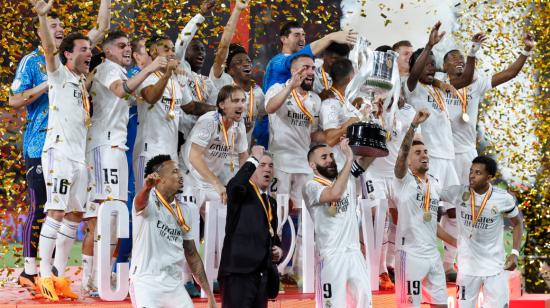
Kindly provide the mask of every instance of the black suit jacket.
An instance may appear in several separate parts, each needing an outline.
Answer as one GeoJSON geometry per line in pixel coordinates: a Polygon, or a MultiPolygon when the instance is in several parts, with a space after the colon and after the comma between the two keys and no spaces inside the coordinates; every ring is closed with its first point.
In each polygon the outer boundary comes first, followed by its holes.
{"type": "MultiPolygon", "coordinates": [[[[220,262],[219,275],[221,276],[233,273],[248,273],[265,269],[271,261],[271,249],[272,245],[280,246],[280,241],[276,233],[272,238],[269,231],[267,218],[263,207],[249,180],[256,168],[252,162],[246,162],[229,182],[227,186],[227,215],[224,242],[220,262]]],[[[271,224],[275,233],[277,229],[276,199],[269,197],[272,208],[272,217],[271,224]]]]}

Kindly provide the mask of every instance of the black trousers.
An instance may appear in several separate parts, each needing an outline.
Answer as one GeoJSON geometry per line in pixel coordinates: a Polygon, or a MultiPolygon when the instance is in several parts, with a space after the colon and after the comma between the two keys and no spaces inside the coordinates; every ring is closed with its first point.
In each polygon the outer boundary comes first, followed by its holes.
{"type": "Polygon", "coordinates": [[[23,257],[36,257],[39,238],[42,224],[46,215],[44,211],[44,206],[47,200],[46,187],[41,161],[41,158],[33,158],[25,157],[27,187],[27,198],[30,204],[27,218],[23,227],[23,257]]]}
{"type": "Polygon", "coordinates": [[[224,275],[220,282],[222,301],[222,308],[266,308],[268,302],[266,289],[267,287],[267,273],[265,270],[247,274],[230,274],[224,275]]]}

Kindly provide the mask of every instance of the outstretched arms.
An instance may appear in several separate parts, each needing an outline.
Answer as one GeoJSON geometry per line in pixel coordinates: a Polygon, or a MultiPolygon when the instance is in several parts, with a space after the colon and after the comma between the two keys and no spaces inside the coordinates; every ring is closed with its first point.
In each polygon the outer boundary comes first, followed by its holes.
{"type": "Polygon", "coordinates": [[[39,31],[41,40],[41,44],[44,50],[46,63],[46,68],[48,72],[55,72],[61,63],[59,59],[56,55],[57,49],[55,43],[54,38],[52,34],[48,29],[47,20],[47,14],[50,10],[53,4],[53,0],[49,0],[47,3],[42,0],[31,0],[32,5],[33,4],[35,12],[37,13],[39,21],[39,31]]]}
{"type": "Polygon", "coordinates": [[[411,92],[415,89],[422,72],[427,64],[432,48],[442,39],[445,34],[444,30],[440,34],[439,29],[441,26],[441,22],[438,21],[432,29],[430,33],[428,42],[420,55],[411,69],[410,74],[407,80],[407,87],[411,92]]]}
{"type": "Polygon", "coordinates": [[[506,69],[492,76],[491,85],[493,87],[495,87],[510,80],[514,78],[518,75],[526,61],[535,44],[535,40],[533,35],[529,33],[525,33],[523,37],[523,41],[525,45],[524,50],[520,56],[506,69]]]}
{"type": "Polygon", "coordinates": [[[111,0],[101,0],[100,6],[98,14],[97,25],[96,27],[92,28],[88,34],[88,38],[90,39],[91,44],[90,44],[92,48],[102,42],[106,35],[109,31],[110,27],[111,3],[111,0]]]}

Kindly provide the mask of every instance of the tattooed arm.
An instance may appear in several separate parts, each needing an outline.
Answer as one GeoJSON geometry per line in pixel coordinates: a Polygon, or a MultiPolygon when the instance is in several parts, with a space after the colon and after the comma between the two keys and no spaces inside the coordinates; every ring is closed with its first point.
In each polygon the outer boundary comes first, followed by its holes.
{"type": "Polygon", "coordinates": [[[209,307],[216,307],[216,302],[213,294],[210,288],[204,267],[203,263],[197,250],[195,244],[193,240],[184,240],[183,243],[185,254],[186,259],[189,266],[195,278],[198,282],[201,287],[205,292],[208,296],[209,307]]]}
{"type": "Polygon", "coordinates": [[[422,108],[416,112],[416,114],[404,138],[400,148],[394,169],[394,173],[396,178],[400,179],[404,177],[406,173],[407,167],[407,160],[410,149],[412,145],[413,140],[415,133],[415,129],[429,117],[430,113],[426,108],[422,108]]]}

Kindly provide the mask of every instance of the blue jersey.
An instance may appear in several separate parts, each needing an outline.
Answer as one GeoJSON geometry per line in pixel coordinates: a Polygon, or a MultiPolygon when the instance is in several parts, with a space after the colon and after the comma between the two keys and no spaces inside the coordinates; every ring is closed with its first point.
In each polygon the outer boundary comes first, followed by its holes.
{"type": "Polygon", "coordinates": [[[299,55],[304,54],[314,58],[311,48],[309,44],[300,50],[290,55],[280,53],[271,59],[266,68],[263,81],[263,90],[266,94],[268,90],[273,84],[280,83],[284,84],[287,80],[291,78],[291,73],[290,71],[292,59],[299,55]]]}
{"type": "MultiPolygon", "coordinates": [[[[129,193],[135,193],[134,177],[132,165],[133,150],[137,133],[137,128],[138,124],[137,119],[137,106],[131,106],[129,112],[129,118],[127,128],[127,139],[126,146],[129,148],[126,152],[128,164],[129,176],[128,186],[129,193]]],[[[134,66],[128,70],[128,78],[131,78],[141,71],[140,67],[134,66]]]]}
{"type": "MultiPolygon", "coordinates": [[[[40,158],[42,153],[43,147],[45,142],[48,119],[48,95],[45,93],[32,103],[26,106],[27,114],[26,118],[27,124],[23,138],[23,153],[24,157],[35,158],[40,158]]],[[[35,51],[23,57],[17,68],[15,77],[11,87],[12,94],[18,94],[22,92],[33,88],[47,81],[47,74],[44,55],[37,48],[35,51]]]]}

